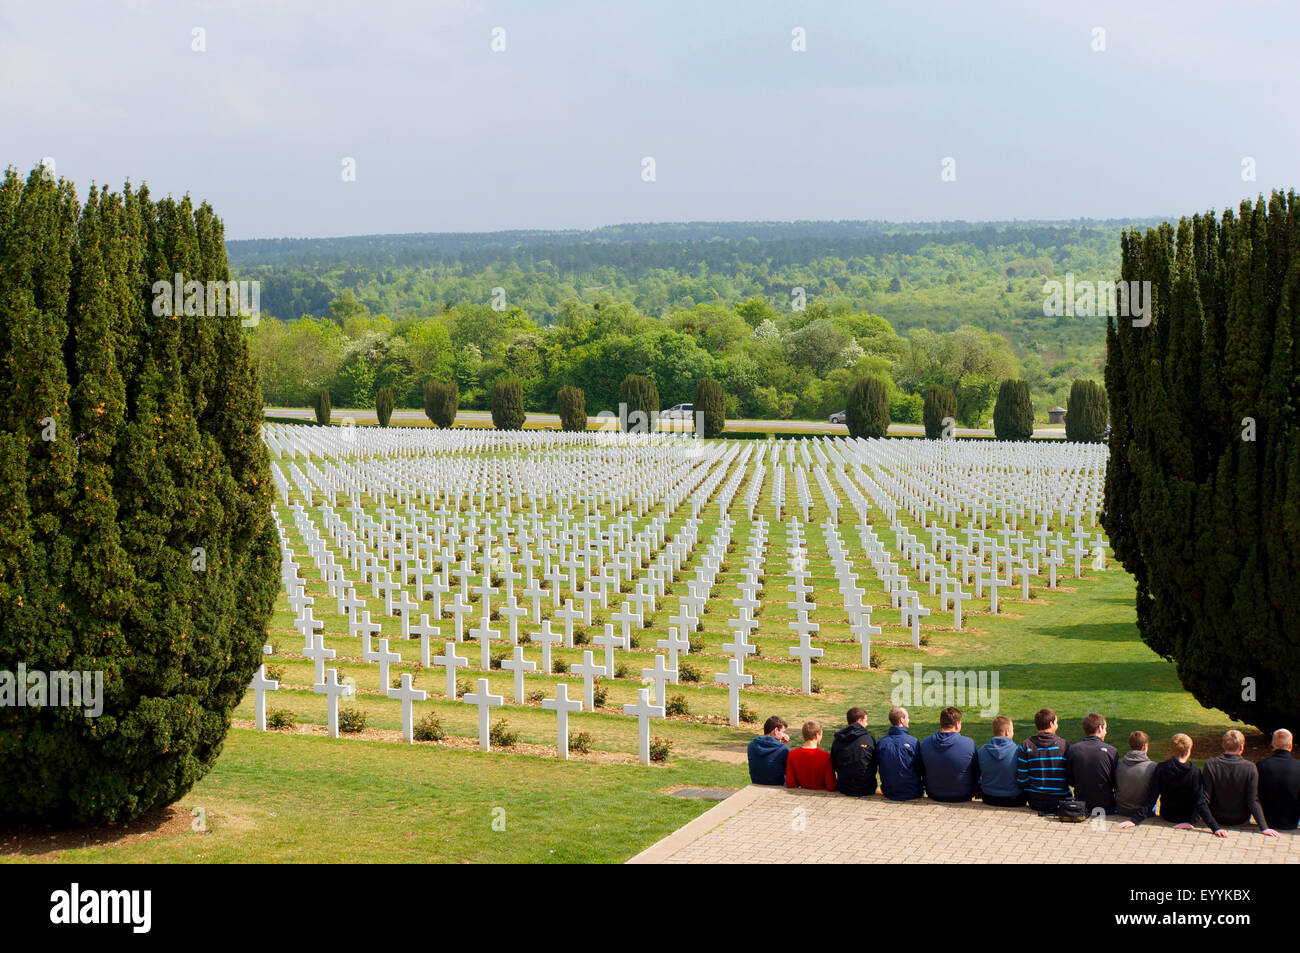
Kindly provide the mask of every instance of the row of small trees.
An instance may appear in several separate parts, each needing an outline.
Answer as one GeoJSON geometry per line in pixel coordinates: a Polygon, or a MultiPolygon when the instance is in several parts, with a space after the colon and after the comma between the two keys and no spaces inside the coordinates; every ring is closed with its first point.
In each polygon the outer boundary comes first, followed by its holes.
{"type": "MultiPolygon", "coordinates": [[[[845,412],[846,424],[852,437],[878,438],[886,435],[890,421],[890,408],[886,383],[879,378],[865,377],[850,386],[845,412]]],[[[1106,395],[1101,386],[1092,381],[1076,380],[1072,385],[1066,424],[1066,438],[1072,441],[1099,442],[1105,439],[1107,415],[1106,395]]],[[[1034,427],[1034,413],[1028,383],[1018,380],[1005,380],[1000,386],[995,406],[993,419],[995,435],[999,440],[1020,441],[1032,439],[1034,427]]],[[[933,439],[951,436],[956,423],[957,399],[952,390],[939,386],[931,386],[924,391],[923,420],[926,438],[933,439]]]]}
{"type": "MultiPolygon", "coordinates": [[[[625,414],[620,423],[628,429],[635,429],[643,419],[647,424],[659,410],[660,401],[657,386],[649,377],[627,374],[620,386],[620,398],[625,407],[625,414]],[[644,418],[633,418],[636,413],[644,414],[644,418]]],[[[522,382],[515,378],[503,377],[494,381],[490,405],[494,428],[504,430],[521,430],[526,419],[522,382]]],[[[437,426],[445,429],[453,426],[459,407],[459,391],[456,381],[427,381],[423,389],[425,415],[437,426]]],[[[703,413],[703,437],[719,437],[725,427],[725,392],[718,382],[710,380],[698,382],[695,393],[695,411],[703,413]]],[[[563,431],[585,432],[588,423],[584,390],[567,385],[557,392],[557,409],[563,431]]],[[[329,425],[332,412],[329,389],[321,387],[312,395],[311,408],[319,425],[329,425]]],[[[376,412],[380,426],[388,427],[394,408],[394,394],[390,387],[382,387],[376,393],[376,412]]]]}

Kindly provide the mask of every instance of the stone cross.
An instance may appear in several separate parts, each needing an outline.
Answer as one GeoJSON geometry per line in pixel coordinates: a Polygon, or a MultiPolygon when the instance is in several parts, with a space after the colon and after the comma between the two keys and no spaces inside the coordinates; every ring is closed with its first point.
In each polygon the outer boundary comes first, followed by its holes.
{"type": "Polygon", "coordinates": [[[567,696],[568,685],[560,682],[556,687],[556,695],[554,699],[543,699],[542,708],[556,711],[557,722],[558,758],[568,760],[568,715],[572,712],[580,712],[583,708],[582,702],[577,700],[570,700],[567,696]]]}
{"type": "Polygon", "coordinates": [[[516,703],[520,704],[524,703],[524,678],[525,672],[537,671],[537,664],[530,660],[525,660],[523,646],[515,645],[512,658],[503,659],[501,668],[513,672],[515,697],[516,703]]]}
{"type": "Polygon", "coordinates": [[[812,659],[824,656],[824,649],[812,646],[810,636],[806,633],[801,633],[799,646],[789,648],[791,655],[801,660],[802,669],[802,692],[807,695],[811,695],[811,667],[812,659]]]}
{"type": "Polygon", "coordinates": [[[436,656],[432,660],[434,664],[445,667],[446,685],[446,697],[450,700],[455,700],[457,696],[456,675],[456,669],[460,667],[468,667],[469,662],[468,658],[458,656],[456,652],[457,642],[445,642],[445,654],[436,656]]]}
{"type": "Polygon", "coordinates": [[[380,682],[381,689],[387,690],[390,684],[389,669],[390,663],[400,663],[401,659],[400,653],[389,650],[389,642],[388,638],[378,639],[378,649],[376,653],[376,660],[379,666],[380,682]]]}
{"type": "Polygon", "coordinates": [[[428,614],[421,614],[419,625],[410,625],[410,634],[421,639],[421,663],[423,667],[429,667],[431,663],[430,658],[430,638],[440,634],[440,627],[430,625],[428,614]]]}
{"type": "Polygon", "coordinates": [[[353,692],[352,685],[339,683],[337,679],[337,669],[330,668],[325,671],[324,676],[317,684],[313,685],[313,692],[327,695],[327,725],[329,737],[338,739],[338,699],[342,696],[351,696],[353,692]]]}
{"type": "Polygon", "coordinates": [[[729,722],[734,727],[739,726],[739,693],[742,686],[752,684],[754,676],[740,672],[738,660],[734,657],[728,660],[728,673],[715,673],[714,677],[715,681],[726,684],[729,690],[729,722]]]}
{"type": "Polygon", "coordinates": [[[305,657],[314,661],[315,665],[315,682],[320,683],[324,681],[324,662],[335,658],[337,654],[335,650],[324,648],[324,635],[317,635],[313,637],[312,647],[304,649],[302,653],[305,657]]]}
{"type": "Polygon", "coordinates": [[[531,633],[533,640],[540,643],[542,654],[542,672],[549,676],[552,672],[552,661],[551,654],[552,646],[560,643],[563,638],[562,634],[553,630],[552,622],[548,619],[543,621],[541,631],[531,633]]]}
{"type": "Polygon", "coordinates": [[[690,646],[689,640],[681,637],[676,626],[670,626],[668,630],[668,638],[656,641],[656,646],[666,650],[669,654],[669,667],[675,671],[678,667],[678,654],[689,652],[690,646]]]}
{"type": "Polygon", "coordinates": [[[661,705],[666,704],[666,683],[671,679],[675,684],[678,676],[677,670],[667,666],[663,655],[656,654],[654,668],[643,668],[641,672],[642,678],[654,680],[654,697],[657,703],[661,705]]]}
{"type": "MultiPolygon", "coordinates": [[[[665,717],[665,710],[663,705],[651,705],[648,698],[649,689],[643,688],[638,690],[638,700],[636,704],[624,704],[623,711],[625,715],[634,715],[638,717],[639,762],[643,765],[650,765],[650,747],[649,718],[654,717],[665,717]]],[[[752,680],[753,676],[746,676],[752,680]]]]}
{"type": "Polygon", "coordinates": [[[503,696],[491,694],[489,680],[481,677],[478,681],[477,691],[467,693],[462,697],[464,702],[478,707],[478,723],[480,750],[485,751],[490,751],[490,708],[504,705],[503,696]]]}
{"type": "Polygon", "coordinates": [[[427,697],[427,692],[413,687],[411,673],[403,673],[401,677],[401,686],[397,688],[386,687],[386,693],[389,698],[400,700],[402,704],[402,728],[403,736],[408,743],[413,743],[413,701],[424,701],[427,697]]]}
{"type": "Polygon", "coordinates": [[[586,710],[595,711],[593,690],[595,677],[607,674],[603,667],[594,663],[592,650],[585,650],[582,662],[573,664],[570,668],[572,674],[583,677],[584,703],[586,710]]]}
{"type": "Polygon", "coordinates": [[[266,691],[279,690],[279,681],[266,678],[265,665],[261,663],[248,688],[254,692],[255,700],[255,725],[257,730],[266,731],[266,691]]]}

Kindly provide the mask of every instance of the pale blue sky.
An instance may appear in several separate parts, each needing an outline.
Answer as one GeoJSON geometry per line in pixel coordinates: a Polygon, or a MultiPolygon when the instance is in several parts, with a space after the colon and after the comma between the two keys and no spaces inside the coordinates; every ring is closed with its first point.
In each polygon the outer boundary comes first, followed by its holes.
{"type": "Polygon", "coordinates": [[[213,203],[233,238],[596,226],[634,221],[838,219],[983,220],[1174,215],[1235,203],[1245,196],[1300,183],[1300,124],[1294,121],[1300,78],[1300,4],[1157,2],[923,2],[795,2],[791,0],[404,2],[89,0],[0,0],[0,164],[29,169],[46,156],[80,185],[146,180],[155,192],[190,193],[213,203]],[[656,158],[657,182],[641,181],[642,157],[656,158]],[[941,182],[940,162],[955,157],[957,181],[941,182]],[[356,158],[356,182],[341,181],[343,157],[356,158]],[[806,30],[807,52],[791,50],[793,28],[806,30]],[[491,51],[493,27],[505,28],[506,51],[491,51]],[[1258,181],[1242,181],[1241,162],[1255,159],[1258,181]],[[1105,52],[1092,51],[1094,27],[1105,28],[1105,52]],[[194,28],[205,30],[206,52],[192,51],[194,28]]]}

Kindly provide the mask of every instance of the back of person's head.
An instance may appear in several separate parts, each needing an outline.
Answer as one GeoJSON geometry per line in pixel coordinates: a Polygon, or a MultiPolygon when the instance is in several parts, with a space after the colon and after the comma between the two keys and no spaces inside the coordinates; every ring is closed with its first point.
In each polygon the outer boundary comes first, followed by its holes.
{"type": "Polygon", "coordinates": [[[956,707],[945,707],[940,714],[940,725],[941,729],[954,729],[959,727],[962,721],[961,712],[956,707]]]}
{"type": "Polygon", "coordinates": [[[1291,732],[1286,729],[1277,729],[1272,736],[1272,745],[1274,749],[1290,751],[1293,745],[1293,737],[1291,732]]]}
{"type": "Polygon", "coordinates": [[[801,730],[804,741],[814,741],[823,731],[818,721],[811,720],[804,723],[801,730]]]}
{"type": "Polygon", "coordinates": [[[764,722],[763,730],[765,735],[770,735],[775,731],[779,729],[785,729],[787,726],[787,722],[779,716],[771,716],[764,722]]]}
{"type": "Polygon", "coordinates": [[[1149,744],[1149,736],[1144,731],[1136,730],[1130,734],[1128,742],[1130,750],[1141,750],[1149,744]]]}
{"type": "Polygon", "coordinates": [[[1222,737],[1222,748],[1225,753],[1239,753],[1244,748],[1245,740],[1243,733],[1235,729],[1230,729],[1225,731],[1222,737]]]}
{"type": "Polygon", "coordinates": [[[1000,715],[995,717],[992,723],[992,731],[994,736],[1003,737],[1011,737],[1014,722],[1007,716],[1000,715]]]}
{"type": "Polygon", "coordinates": [[[867,712],[861,707],[855,706],[848,709],[846,716],[847,723],[851,725],[867,718],[867,712]]]}
{"type": "Polygon", "coordinates": [[[1192,750],[1192,740],[1188,735],[1181,733],[1177,733],[1172,736],[1171,741],[1170,748],[1172,755],[1178,758],[1189,756],[1192,750]]]}
{"type": "Polygon", "coordinates": [[[1082,727],[1085,736],[1090,737],[1099,733],[1104,728],[1108,726],[1106,720],[1102,715],[1095,713],[1090,713],[1083,718],[1082,727]]]}
{"type": "Polygon", "coordinates": [[[1056,712],[1052,709],[1048,708],[1044,708],[1035,713],[1034,720],[1036,729],[1040,731],[1048,731],[1057,720],[1056,712]]]}
{"type": "Polygon", "coordinates": [[[901,707],[892,707],[889,713],[889,719],[891,726],[901,726],[908,718],[908,713],[906,709],[901,707]]]}

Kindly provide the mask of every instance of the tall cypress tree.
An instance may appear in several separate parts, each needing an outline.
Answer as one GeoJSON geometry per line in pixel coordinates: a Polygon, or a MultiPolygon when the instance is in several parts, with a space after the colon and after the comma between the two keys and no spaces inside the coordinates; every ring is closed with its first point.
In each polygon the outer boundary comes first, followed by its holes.
{"type": "Polygon", "coordinates": [[[1028,385],[1022,381],[1009,379],[1002,382],[1000,386],[994,409],[994,428],[997,439],[1007,441],[1027,441],[1033,437],[1033,408],[1028,385]]]}
{"type": "Polygon", "coordinates": [[[1100,442],[1104,440],[1107,417],[1106,398],[1103,388],[1094,381],[1078,379],[1072,382],[1065,423],[1066,440],[1077,442],[1100,442]]]}
{"type": "Polygon", "coordinates": [[[938,385],[931,385],[924,391],[923,419],[925,434],[928,439],[937,439],[942,437],[945,426],[944,421],[949,418],[955,423],[957,415],[957,400],[953,391],[938,385]]]}
{"type": "Polygon", "coordinates": [[[189,201],[152,203],[146,192],[93,190],[79,209],[70,183],[53,183],[34,173],[22,189],[11,171],[0,188],[0,357],[9,412],[0,423],[0,658],[0,670],[100,673],[103,713],[54,704],[0,707],[0,821],[8,823],[77,823],[126,818],[164,806],[185,794],[211,767],[257,663],[277,585],[278,564],[266,450],[260,439],[261,395],[237,315],[211,316],[203,296],[154,310],[153,282],[177,274],[198,282],[228,279],[220,223],[206,206],[194,211],[189,201]],[[35,411],[58,425],[46,434],[31,424],[35,411]]]}
{"type": "Polygon", "coordinates": [[[1103,520],[1117,557],[1136,579],[1138,624],[1143,640],[1175,662],[1182,682],[1201,702],[1267,730],[1292,722],[1300,712],[1300,685],[1293,676],[1300,662],[1300,601],[1293,597],[1300,563],[1300,370],[1294,341],[1300,327],[1300,202],[1295,194],[1273,194],[1269,201],[1243,202],[1237,212],[1201,216],[1122,237],[1122,281],[1152,283],[1154,302],[1149,325],[1135,327],[1127,315],[1109,320],[1106,379],[1113,424],[1103,520]]]}
{"type": "Polygon", "coordinates": [[[883,381],[875,377],[864,377],[854,382],[849,389],[846,402],[846,423],[850,436],[856,438],[882,438],[887,434],[890,418],[890,412],[887,388],[883,381]]]}

